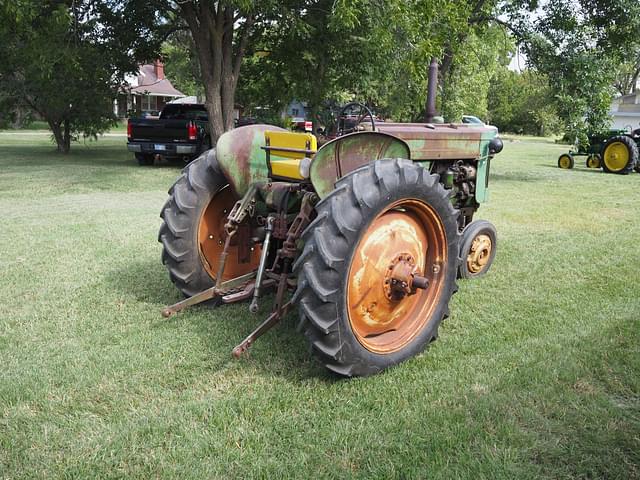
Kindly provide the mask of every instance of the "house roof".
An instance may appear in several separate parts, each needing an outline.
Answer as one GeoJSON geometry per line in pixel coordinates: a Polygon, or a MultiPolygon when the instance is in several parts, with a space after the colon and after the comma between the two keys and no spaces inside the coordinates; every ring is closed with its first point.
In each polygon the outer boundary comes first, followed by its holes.
{"type": "Polygon", "coordinates": [[[132,86],[130,90],[132,93],[145,94],[152,96],[163,96],[184,97],[185,95],[174,87],[167,78],[158,79],[155,68],[153,64],[149,64],[141,66],[137,80],[137,86],[132,86]]]}

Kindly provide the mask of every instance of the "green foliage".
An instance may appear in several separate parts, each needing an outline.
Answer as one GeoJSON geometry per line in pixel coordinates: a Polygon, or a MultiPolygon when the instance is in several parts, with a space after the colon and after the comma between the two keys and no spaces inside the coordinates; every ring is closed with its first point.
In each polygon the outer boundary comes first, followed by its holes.
{"type": "Polygon", "coordinates": [[[200,70],[200,66],[195,51],[195,47],[191,35],[183,30],[179,30],[171,35],[171,37],[162,45],[162,55],[165,65],[165,73],[171,80],[173,85],[179,90],[188,95],[193,95],[200,98],[204,97],[204,90],[200,70]]]}
{"type": "Polygon", "coordinates": [[[529,64],[539,72],[547,76],[555,98],[558,112],[564,123],[565,130],[569,138],[585,142],[587,133],[606,130],[610,123],[609,110],[614,91],[613,87],[622,55],[640,34],[640,3],[626,0],[595,1],[591,0],[555,0],[547,3],[534,16],[528,15],[522,9],[516,12],[522,19],[518,26],[528,57],[529,64]]]}
{"type": "Polygon", "coordinates": [[[463,114],[475,115],[486,120],[488,112],[488,94],[491,80],[501,63],[505,59],[512,48],[512,42],[499,27],[492,26],[479,31],[470,33],[465,39],[463,46],[456,55],[454,59],[442,92],[441,112],[446,121],[460,122],[463,114]]]}
{"type": "Polygon", "coordinates": [[[487,120],[501,131],[540,136],[558,133],[562,125],[557,113],[555,99],[546,77],[531,70],[525,70],[523,73],[512,71],[501,65],[496,71],[490,83],[488,94],[488,115],[487,120]]]}
{"type": "Polygon", "coordinates": [[[60,152],[68,153],[72,140],[79,135],[92,138],[114,125],[113,100],[126,74],[137,70],[137,60],[153,53],[153,36],[145,40],[138,37],[148,33],[136,23],[136,19],[142,19],[151,12],[142,5],[119,9],[117,2],[96,4],[90,1],[55,1],[19,0],[0,4],[0,88],[13,105],[24,105],[41,116],[49,125],[60,152]]]}

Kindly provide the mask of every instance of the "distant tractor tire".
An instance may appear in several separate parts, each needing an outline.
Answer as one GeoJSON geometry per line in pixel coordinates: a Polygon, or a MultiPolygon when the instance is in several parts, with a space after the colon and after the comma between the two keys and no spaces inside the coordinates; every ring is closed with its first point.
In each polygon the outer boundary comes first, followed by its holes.
{"type": "Polygon", "coordinates": [[[473,221],[463,229],[460,253],[460,264],[458,268],[458,278],[468,279],[480,277],[486,274],[490,268],[495,258],[497,245],[497,232],[493,224],[484,220],[473,221]]]}
{"type": "Polygon", "coordinates": [[[586,167],[592,169],[596,169],[601,168],[601,160],[600,155],[596,154],[589,154],[586,160],[586,167]]]}
{"type": "Polygon", "coordinates": [[[152,166],[154,163],[154,158],[153,154],[135,153],[135,157],[137,161],[140,166],[152,166]]]}
{"type": "Polygon", "coordinates": [[[638,165],[638,148],[633,139],[624,135],[611,137],[607,140],[602,151],[602,167],[605,172],[619,174],[628,174],[638,165]]]}
{"type": "Polygon", "coordinates": [[[574,159],[572,155],[568,154],[561,154],[558,160],[558,167],[564,169],[572,169],[574,166],[574,159]]]}
{"type": "MultiPolygon", "coordinates": [[[[209,150],[186,166],[177,180],[169,191],[169,197],[162,210],[160,215],[163,220],[159,233],[158,240],[162,245],[162,260],[169,272],[170,279],[183,294],[188,297],[213,286],[217,272],[219,258],[224,246],[224,225],[228,214],[233,207],[238,198],[231,189],[216,160],[215,150],[209,150]]],[[[245,262],[239,260],[238,245],[232,242],[223,280],[233,278],[253,271],[258,265],[260,249],[257,245],[245,262]]]]}
{"type": "Polygon", "coordinates": [[[295,297],[300,309],[300,327],[306,335],[312,351],[324,366],[342,376],[364,376],[374,374],[413,356],[422,351],[436,338],[441,321],[449,315],[448,302],[457,289],[456,278],[460,239],[457,223],[459,213],[451,204],[448,191],[440,184],[438,176],[409,160],[385,159],[373,162],[350,173],[336,182],[336,188],[316,206],[317,216],[303,234],[304,250],[294,267],[299,276],[295,297]],[[426,278],[426,288],[417,288],[404,294],[397,290],[396,269],[408,268],[416,275],[426,278]]]}

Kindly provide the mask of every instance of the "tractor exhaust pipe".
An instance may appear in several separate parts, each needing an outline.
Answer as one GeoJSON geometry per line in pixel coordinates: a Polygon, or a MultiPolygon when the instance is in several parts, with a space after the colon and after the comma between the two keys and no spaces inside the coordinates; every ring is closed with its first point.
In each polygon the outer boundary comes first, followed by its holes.
{"type": "Polygon", "coordinates": [[[426,108],[424,119],[424,123],[432,123],[437,114],[436,107],[437,84],[438,68],[437,58],[433,57],[429,66],[428,81],[428,86],[426,108]]]}

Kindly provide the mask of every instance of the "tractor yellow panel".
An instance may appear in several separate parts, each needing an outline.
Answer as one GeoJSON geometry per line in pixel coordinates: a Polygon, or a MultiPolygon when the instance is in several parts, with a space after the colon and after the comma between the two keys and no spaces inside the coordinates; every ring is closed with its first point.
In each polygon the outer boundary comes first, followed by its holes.
{"type": "Polygon", "coordinates": [[[271,156],[271,167],[272,175],[276,177],[281,177],[294,179],[299,180],[305,179],[301,176],[299,167],[300,165],[301,159],[278,159],[271,156]]]}
{"type": "Polygon", "coordinates": [[[299,168],[301,159],[305,157],[312,157],[317,150],[317,139],[313,134],[307,133],[297,133],[277,131],[265,131],[265,136],[271,169],[271,174],[275,177],[281,177],[301,180],[305,179],[300,175],[299,168]]]}
{"type": "Polygon", "coordinates": [[[313,155],[304,151],[310,151],[314,153],[317,149],[317,139],[312,133],[299,133],[276,131],[271,131],[267,130],[265,133],[265,139],[272,156],[295,159],[299,159],[313,155]]]}

